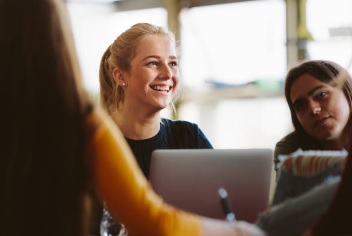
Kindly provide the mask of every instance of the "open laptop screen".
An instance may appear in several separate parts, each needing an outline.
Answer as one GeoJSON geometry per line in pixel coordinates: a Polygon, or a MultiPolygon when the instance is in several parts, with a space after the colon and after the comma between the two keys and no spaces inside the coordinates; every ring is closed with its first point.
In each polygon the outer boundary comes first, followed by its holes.
{"type": "Polygon", "coordinates": [[[152,154],[150,177],[150,181],[155,191],[168,203],[182,209],[195,213],[213,218],[224,219],[225,215],[218,193],[219,188],[226,189],[237,220],[244,220],[250,222],[255,222],[259,212],[263,211],[268,207],[271,177],[273,166],[273,151],[270,149],[165,149],[161,150],[155,150],[152,154]]]}

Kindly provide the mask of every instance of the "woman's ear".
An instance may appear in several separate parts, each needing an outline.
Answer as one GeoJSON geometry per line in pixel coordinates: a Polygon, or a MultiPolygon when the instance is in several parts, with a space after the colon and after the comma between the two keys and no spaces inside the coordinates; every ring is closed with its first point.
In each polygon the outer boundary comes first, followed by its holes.
{"type": "Polygon", "coordinates": [[[117,68],[116,67],[113,71],[113,77],[115,82],[120,86],[125,86],[126,84],[126,82],[125,82],[122,70],[121,70],[117,68]]]}

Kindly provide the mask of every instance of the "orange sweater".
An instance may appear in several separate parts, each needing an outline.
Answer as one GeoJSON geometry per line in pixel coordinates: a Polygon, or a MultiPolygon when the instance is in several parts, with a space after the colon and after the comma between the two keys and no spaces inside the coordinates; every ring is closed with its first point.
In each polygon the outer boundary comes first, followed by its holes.
{"type": "Polygon", "coordinates": [[[162,235],[174,236],[195,235],[200,235],[200,220],[198,216],[181,211],[168,205],[158,196],[154,192],[140,170],[136,161],[132,153],[123,136],[113,123],[103,115],[99,113],[96,118],[98,121],[98,127],[93,135],[90,147],[90,153],[93,157],[93,170],[95,185],[102,198],[105,202],[110,212],[118,221],[123,223],[126,227],[130,236],[139,235],[153,235],[157,236],[162,235]]]}

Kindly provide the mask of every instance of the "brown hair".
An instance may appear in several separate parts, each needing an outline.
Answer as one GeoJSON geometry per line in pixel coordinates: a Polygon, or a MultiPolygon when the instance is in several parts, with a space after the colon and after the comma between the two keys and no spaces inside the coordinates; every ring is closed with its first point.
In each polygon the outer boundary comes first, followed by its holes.
{"type": "MultiPolygon", "coordinates": [[[[290,95],[292,86],[294,82],[304,74],[309,74],[319,80],[332,86],[340,86],[347,100],[351,110],[352,110],[352,79],[348,72],[342,67],[336,63],[330,61],[322,60],[314,60],[310,61],[307,61],[291,69],[288,73],[286,77],[285,84],[285,95],[291,114],[292,121],[295,128],[297,132],[301,133],[306,134],[296,115],[291,99],[290,95]]],[[[350,127],[351,118],[348,124],[350,127]]]]}
{"type": "Polygon", "coordinates": [[[83,235],[84,198],[90,178],[90,171],[85,152],[89,131],[86,124],[86,118],[92,109],[92,104],[83,90],[80,73],[66,7],[63,0],[0,0],[0,29],[1,33],[0,42],[0,70],[2,74],[1,84],[0,103],[2,110],[2,136],[0,154],[0,235],[31,235],[72,236],[83,235]]]}

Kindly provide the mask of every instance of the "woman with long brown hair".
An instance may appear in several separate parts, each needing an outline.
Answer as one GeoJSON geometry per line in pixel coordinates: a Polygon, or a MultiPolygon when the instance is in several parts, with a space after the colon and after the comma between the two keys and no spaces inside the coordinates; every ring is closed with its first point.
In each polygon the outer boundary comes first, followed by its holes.
{"type": "Polygon", "coordinates": [[[81,236],[86,235],[90,206],[90,197],[94,191],[104,200],[114,216],[128,227],[129,235],[262,235],[262,231],[252,225],[242,222],[232,224],[222,221],[209,219],[181,211],[166,204],[152,190],[138,167],[133,155],[120,132],[104,113],[95,108],[83,88],[66,7],[63,0],[0,0],[0,69],[2,76],[0,81],[2,91],[0,95],[2,134],[0,153],[0,234],[17,236],[24,235],[81,236]],[[113,186],[119,186],[120,191],[113,186]]]}

